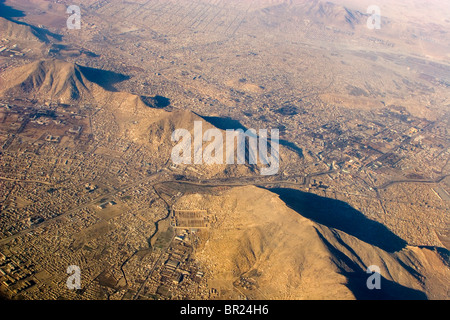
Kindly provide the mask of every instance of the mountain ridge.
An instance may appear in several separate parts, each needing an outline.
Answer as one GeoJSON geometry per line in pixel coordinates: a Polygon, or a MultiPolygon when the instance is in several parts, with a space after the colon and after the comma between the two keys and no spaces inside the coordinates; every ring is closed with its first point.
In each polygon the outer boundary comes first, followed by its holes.
{"type": "Polygon", "coordinates": [[[23,22],[12,20],[6,18],[0,17],[0,36],[3,38],[14,39],[18,41],[30,41],[39,42],[43,44],[46,44],[54,40],[59,41],[62,39],[62,36],[51,32],[45,29],[40,28],[23,22]]]}
{"type": "MultiPolygon", "coordinates": [[[[210,285],[225,294],[220,298],[237,298],[236,292],[241,292],[251,299],[402,299],[421,300],[430,298],[441,299],[446,298],[445,283],[450,277],[448,269],[445,265],[445,257],[439,253],[439,248],[424,248],[406,245],[394,252],[390,252],[338,229],[316,222],[289,208],[278,195],[267,190],[251,186],[234,188],[218,196],[199,195],[185,196],[175,204],[176,209],[201,208],[216,216],[217,222],[205,236],[196,256],[208,268],[212,278],[210,285]],[[370,275],[366,270],[373,265],[380,267],[381,289],[370,290],[365,283],[370,275]]],[[[329,215],[339,215],[339,212],[331,210],[329,215]]]]}

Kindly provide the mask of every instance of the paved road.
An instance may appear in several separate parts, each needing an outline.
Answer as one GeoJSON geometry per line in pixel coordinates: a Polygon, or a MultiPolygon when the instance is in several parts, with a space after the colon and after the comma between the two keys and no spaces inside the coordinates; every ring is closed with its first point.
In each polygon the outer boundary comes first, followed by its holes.
{"type": "Polygon", "coordinates": [[[450,176],[450,174],[449,174],[442,176],[433,180],[417,179],[413,179],[395,180],[389,181],[379,186],[374,188],[379,190],[381,189],[385,189],[395,184],[404,183],[423,183],[428,184],[439,183],[446,178],[450,176]]]}

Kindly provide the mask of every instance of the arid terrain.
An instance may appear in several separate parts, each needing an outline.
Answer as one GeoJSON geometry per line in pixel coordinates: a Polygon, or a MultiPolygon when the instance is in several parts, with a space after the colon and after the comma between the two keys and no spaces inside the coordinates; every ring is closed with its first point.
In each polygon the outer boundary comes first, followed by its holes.
{"type": "Polygon", "coordinates": [[[450,8],[442,1],[273,0],[82,0],[0,0],[0,297],[8,299],[108,299],[112,300],[227,299],[271,300],[324,299],[417,299],[448,300],[450,277],[450,138],[450,8]],[[262,130],[279,130],[279,150],[275,150],[270,137],[270,156],[278,164],[276,174],[264,175],[268,163],[250,161],[252,151],[249,139],[244,152],[245,163],[238,163],[238,147],[231,147],[233,162],[206,163],[207,156],[222,157],[204,131],[226,138],[229,130],[254,130],[260,151],[262,130]],[[187,149],[194,162],[174,163],[175,131],[194,137],[187,149]],[[68,266],[78,266],[82,284],[74,290],[68,283],[68,266]],[[371,265],[379,268],[381,288],[368,288],[371,265]],[[369,28],[371,4],[380,8],[380,28],[369,28]],[[73,14],[66,11],[73,4],[80,9],[80,28],[69,28],[73,14]],[[198,148],[196,134],[200,123],[202,130],[198,148]],[[199,151],[205,161],[196,163],[199,151]]]}

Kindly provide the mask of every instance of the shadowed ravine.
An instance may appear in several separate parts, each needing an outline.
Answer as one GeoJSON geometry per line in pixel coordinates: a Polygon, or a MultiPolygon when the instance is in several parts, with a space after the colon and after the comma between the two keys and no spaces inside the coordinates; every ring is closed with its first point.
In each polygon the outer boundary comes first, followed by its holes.
{"type": "Polygon", "coordinates": [[[0,17],[6,18],[8,19],[13,18],[24,17],[25,15],[26,14],[22,11],[11,7],[4,4],[5,0],[0,0],[0,17]]]}
{"type": "Polygon", "coordinates": [[[365,242],[378,247],[388,252],[395,252],[404,248],[408,243],[393,233],[386,227],[382,224],[367,218],[359,211],[342,201],[327,198],[293,189],[281,188],[275,188],[269,190],[279,195],[281,200],[285,202],[288,206],[303,216],[325,226],[339,230],[356,237],[365,242]]]}

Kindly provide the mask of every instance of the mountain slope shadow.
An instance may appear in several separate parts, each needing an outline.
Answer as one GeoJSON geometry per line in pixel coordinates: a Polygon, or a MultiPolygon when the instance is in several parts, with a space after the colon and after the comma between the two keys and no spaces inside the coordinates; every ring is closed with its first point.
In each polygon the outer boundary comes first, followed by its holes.
{"type": "Polygon", "coordinates": [[[58,34],[51,32],[48,30],[37,27],[24,22],[12,19],[13,18],[21,18],[27,15],[22,11],[14,8],[5,4],[5,0],[0,0],[0,17],[4,18],[16,24],[26,26],[31,28],[35,36],[44,42],[49,42],[48,36],[61,42],[62,36],[58,34]]]}
{"type": "Polygon", "coordinates": [[[145,96],[140,96],[141,100],[148,106],[154,108],[161,109],[165,109],[168,111],[172,111],[173,109],[170,104],[171,103],[169,98],[164,97],[164,96],[157,95],[153,97],[145,96]]]}
{"type": "Polygon", "coordinates": [[[386,227],[382,224],[367,218],[360,212],[352,207],[348,204],[342,201],[327,198],[293,189],[283,188],[274,188],[269,190],[279,195],[281,200],[285,202],[290,207],[304,217],[331,228],[339,230],[356,237],[365,242],[378,247],[388,252],[395,252],[404,248],[408,243],[393,233],[386,227]]]}
{"type": "Polygon", "coordinates": [[[5,0],[0,0],[0,17],[7,18],[7,19],[15,17],[24,17],[25,15],[24,11],[18,10],[10,6],[4,4],[5,2],[5,0]]]}
{"type": "Polygon", "coordinates": [[[58,41],[62,41],[63,38],[62,35],[54,33],[48,30],[41,28],[39,28],[30,24],[20,21],[9,19],[11,21],[19,25],[21,25],[26,26],[31,28],[35,36],[45,43],[49,43],[51,39],[49,38],[53,38],[53,39],[58,41]]]}
{"type": "Polygon", "coordinates": [[[119,91],[114,87],[114,84],[130,79],[130,76],[122,74],[107,70],[97,69],[78,65],[80,70],[86,78],[86,79],[99,85],[105,89],[109,91],[115,92],[119,91]]]}
{"type": "MultiPolygon", "coordinates": [[[[242,129],[246,133],[247,128],[244,126],[237,120],[228,117],[200,116],[199,116],[219,129],[224,130],[230,129],[235,130],[242,129]]],[[[298,156],[303,157],[303,150],[297,146],[293,143],[283,139],[279,139],[279,144],[288,148],[297,154],[298,156]]]]}
{"type": "Polygon", "coordinates": [[[340,267],[340,273],[346,276],[348,280],[346,285],[352,292],[357,300],[427,300],[428,298],[426,294],[422,291],[407,287],[386,278],[380,275],[380,289],[369,289],[367,283],[368,277],[372,274],[369,274],[344,254],[333,246],[330,242],[325,239],[320,232],[316,229],[317,234],[328,248],[335,259],[339,260],[338,266],[344,264],[348,268],[340,267]]]}

